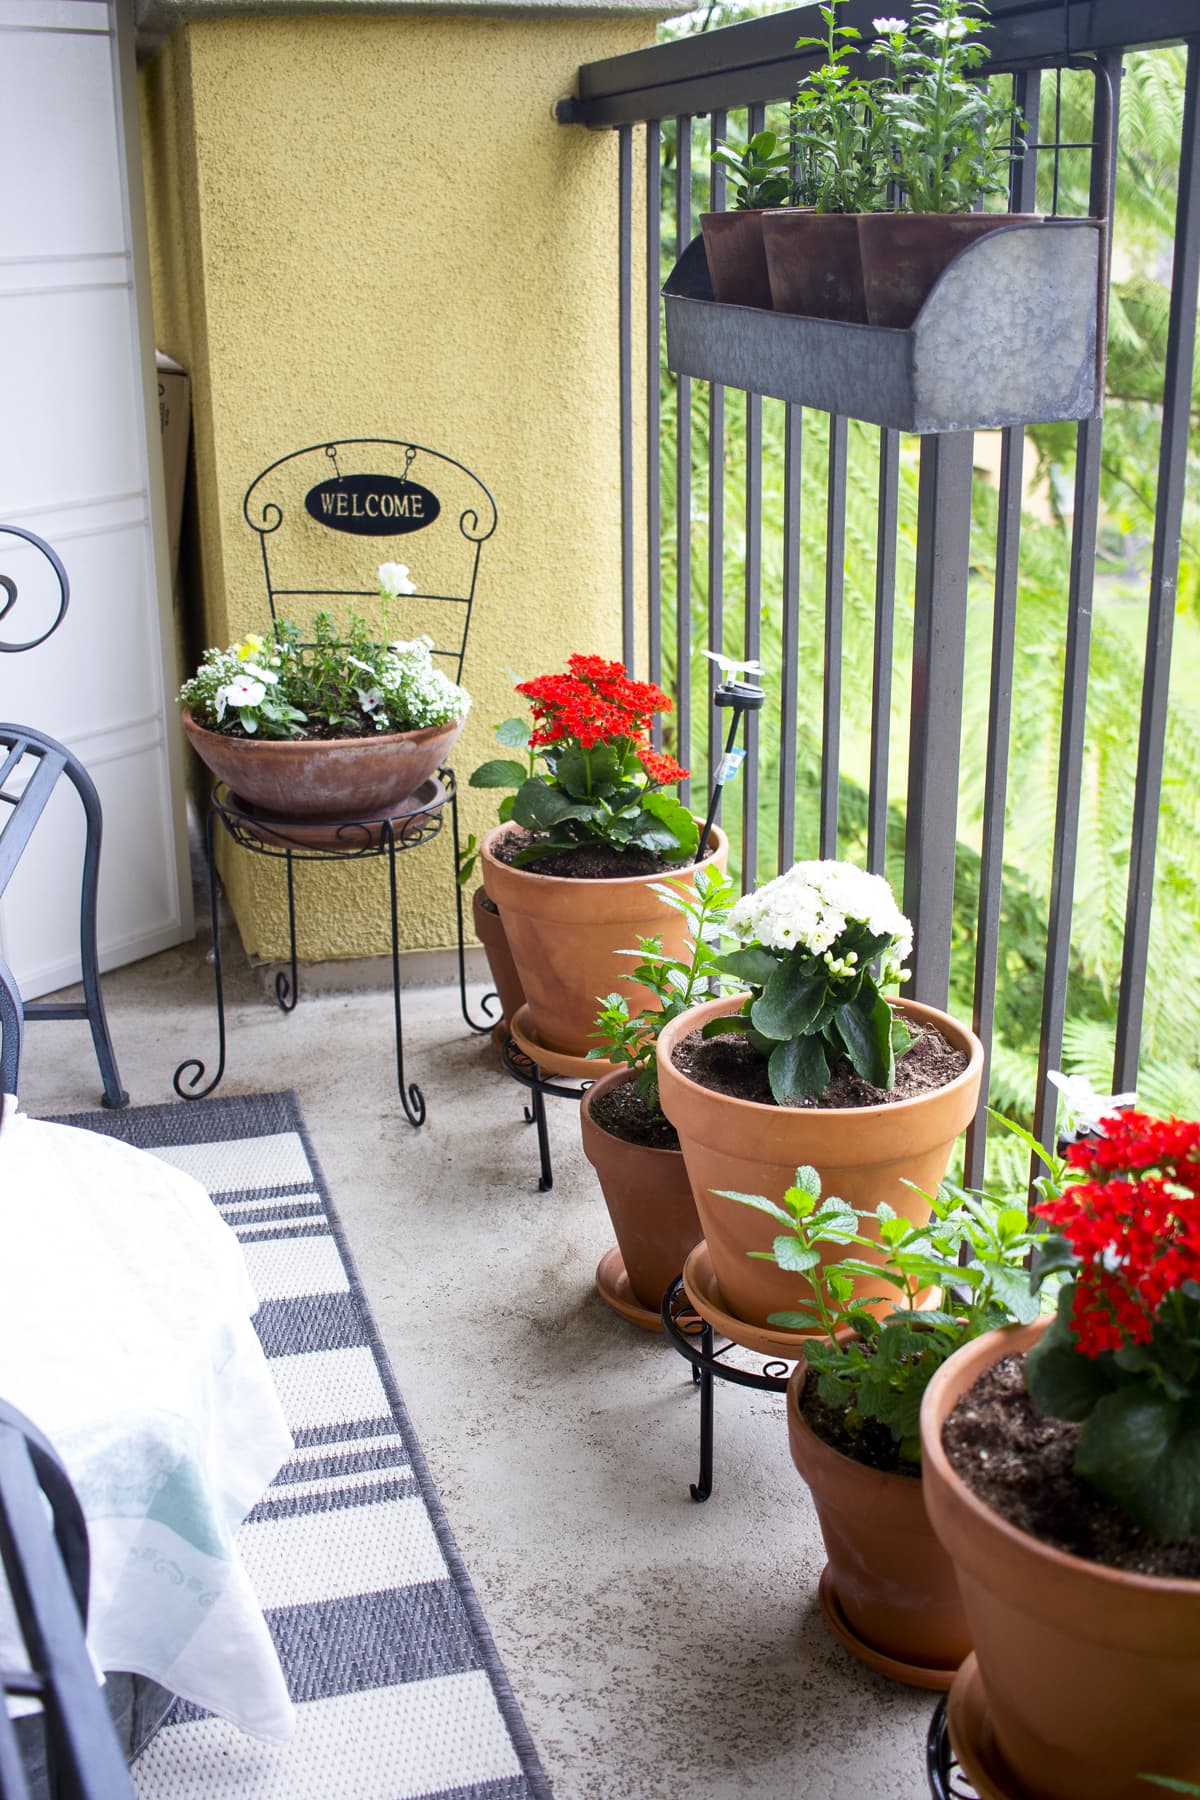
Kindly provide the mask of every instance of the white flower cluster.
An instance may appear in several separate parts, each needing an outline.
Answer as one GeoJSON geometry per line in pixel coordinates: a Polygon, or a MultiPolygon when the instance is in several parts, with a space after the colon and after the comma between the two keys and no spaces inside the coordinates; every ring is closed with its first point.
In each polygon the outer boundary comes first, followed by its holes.
{"type": "MultiPolygon", "coordinates": [[[[381,665],[377,687],[370,696],[379,708],[375,722],[378,730],[417,729],[466,715],[470,705],[470,696],[431,661],[432,638],[422,636],[408,642],[389,644],[387,657],[381,665]]],[[[364,701],[364,710],[373,710],[364,701]]]]}
{"type": "Polygon", "coordinates": [[[858,959],[852,951],[839,956],[839,941],[851,923],[865,924],[873,935],[890,937],[893,946],[885,955],[885,976],[895,979],[912,946],[912,926],[899,910],[888,882],[845,861],[804,861],[739,900],[730,913],[727,929],[743,943],[757,942],[770,949],[789,951],[799,944],[824,961],[832,974],[851,974],[858,959]]]}

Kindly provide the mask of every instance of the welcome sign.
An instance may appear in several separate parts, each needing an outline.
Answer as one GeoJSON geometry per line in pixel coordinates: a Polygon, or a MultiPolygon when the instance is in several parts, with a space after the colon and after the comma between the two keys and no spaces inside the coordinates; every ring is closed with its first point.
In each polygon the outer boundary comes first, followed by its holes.
{"type": "Polygon", "coordinates": [[[389,536],[407,534],[426,528],[438,518],[442,506],[430,489],[405,478],[384,474],[360,473],[331,478],[310,489],[305,497],[305,509],[313,519],[332,530],[364,536],[389,536]]]}

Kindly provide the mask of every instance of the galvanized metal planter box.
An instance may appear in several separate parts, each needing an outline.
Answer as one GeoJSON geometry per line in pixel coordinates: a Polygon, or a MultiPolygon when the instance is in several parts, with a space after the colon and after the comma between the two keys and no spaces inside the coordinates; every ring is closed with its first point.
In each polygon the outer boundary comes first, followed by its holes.
{"type": "Polygon", "coordinates": [[[940,277],[911,328],[896,330],[715,303],[701,237],[690,242],[664,286],[668,365],[672,371],[908,432],[936,433],[1092,417],[1099,411],[1102,388],[1102,347],[1098,325],[1104,222],[1074,218],[1000,227],[963,251],[940,277]]]}

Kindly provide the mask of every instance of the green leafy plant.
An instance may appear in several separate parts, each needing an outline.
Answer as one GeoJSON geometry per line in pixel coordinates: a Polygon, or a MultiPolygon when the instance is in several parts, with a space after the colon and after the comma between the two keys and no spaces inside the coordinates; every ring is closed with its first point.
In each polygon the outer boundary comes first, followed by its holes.
{"type": "Polygon", "coordinates": [[[911,947],[911,926],[899,911],[887,881],[842,861],[801,862],[740,900],[729,915],[728,930],[743,946],[721,957],[719,968],[749,985],[749,994],[741,1011],[708,1021],[704,1034],[743,1030],[751,1046],[767,1059],[771,1093],[779,1105],[819,1097],[828,1084],[832,1063],[845,1056],[860,1077],[885,1090],[894,1085],[896,1059],[912,1041],[903,1021],[888,1004],[883,989],[902,978],[901,964],[911,947]]]}
{"type": "Polygon", "coordinates": [[[715,867],[700,867],[693,882],[683,880],[652,884],[662,902],[687,917],[689,937],[686,953],[677,959],[664,954],[662,935],[640,938],[638,948],[620,953],[638,959],[632,977],[653,991],[659,1005],[631,1014],[627,997],[615,991],[604,998],[596,1020],[598,1047],[588,1052],[589,1059],[601,1059],[635,1070],[634,1089],[650,1112],[660,1111],[655,1048],[662,1027],[694,1006],[702,989],[724,991],[735,984],[720,972],[713,935],[727,916],[737,896],[737,884],[715,867]]]}
{"type": "Polygon", "coordinates": [[[1026,1386],[1040,1412],[1081,1425],[1074,1471],[1160,1542],[1173,1542],[1200,1533],[1200,1122],[1162,1121],[1128,1110],[1104,1121],[1102,1133],[1068,1147],[1065,1160],[1077,1178],[1063,1195],[1046,1197],[1034,1210],[1054,1231],[1035,1264],[1034,1282],[1065,1274],[1055,1321],[1025,1359],[1026,1386]]]}
{"type": "Polygon", "coordinates": [[[372,623],[351,612],[342,628],[325,612],[317,614],[308,633],[293,621],[278,621],[269,637],[252,635],[224,650],[208,649],[196,674],[180,688],[179,698],[202,727],[231,736],[285,739],[369,736],[427,728],[463,717],[471,704],[468,693],[431,662],[432,640],[425,636],[406,642],[382,641],[372,623]]]}
{"type": "Polygon", "coordinates": [[[789,204],[795,198],[795,185],[791,172],[791,152],[786,142],[782,143],[774,131],[764,130],[753,135],[744,146],[727,139],[714,150],[712,160],[727,170],[735,210],[756,210],[789,204]]]}
{"type": "Polygon", "coordinates": [[[889,18],[875,21],[882,34],[870,51],[890,64],[891,75],[874,85],[881,125],[892,143],[892,176],[911,211],[935,213],[967,212],[988,195],[1006,192],[1012,156],[1022,147],[1023,122],[1016,108],[970,76],[985,58],[983,41],[971,34],[987,28],[986,9],[975,0],[914,0],[911,22],[889,18]]]}
{"type": "MultiPolygon", "coordinates": [[[[494,737],[503,749],[523,752],[523,761],[515,757],[493,758],[478,766],[469,779],[469,784],[478,788],[515,789],[534,774],[536,755],[530,744],[530,727],[528,721],[518,718],[509,718],[494,728],[494,737]]],[[[460,851],[455,876],[460,887],[464,887],[471,878],[478,860],[480,842],[473,832],[460,851]]],[[[513,796],[509,793],[499,804],[497,812],[498,822],[505,822],[512,812],[513,796]]]]}
{"type": "Polygon", "coordinates": [[[517,864],[533,863],[550,854],[598,843],[618,852],[633,850],[655,853],[669,864],[693,855],[699,843],[698,823],[676,797],[664,791],[688,774],[672,757],[652,747],[649,728],[656,713],[669,711],[674,703],[656,685],[631,679],[620,664],[589,655],[571,655],[566,674],[542,676],[517,685],[517,691],[532,702],[534,728],[520,726],[529,751],[546,765],[542,771],[527,770],[514,760],[488,761],[470,776],[470,786],[518,788],[502,805],[501,813],[537,836],[512,859],[517,864]]]}
{"type": "Polygon", "coordinates": [[[824,1335],[805,1341],[804,1353],[822,1402],[839,1412],[850,1436],[857,1439],[871,1420],[888,1429],[901,1463],[919,1462],[919,1414],[922,1395],[936,1370],[963,1344],[991,1329],[1036,1318],[1040,1303],[1031,1293],[1024,1259],[1045,1233],[1030,1229],[1023,1207],[946,1183],[929,1200],[931,1215],[925,1224],[911,1224],[885,1203],[870,1212],[857,1212],[838,1196],[822,1196],[817,1170],[804,1165],[779,1205],[763,1196],[729,1192],[724,1196],[758,1208],[784,1226],[770,1252],[750,1252],[799,1277],[810,1291],[794,1310],[772,1314],[770,1324],[824,1335]],[[854,1277],[885,1281],[896,1298],[855,1298],[854,1277]],[[941,1288],[944,1300],[937,1309],[918,1309],[918,1297],[929,1288],[941,1288]],[[882,1265],[853,1253],[882,1245],[887,1255],[882,1265]],[[822,1250],[828,1246],[848,1253],[827,1261],[822,1250]],[[860,1229],[866,1219],[875,1224],[877,1236],[860,1229]]]}
{"type": "Polygon", "coordinates": [[[862,34],[855,28],[836,24],[837,10],[844,0],[818,8],[827,30],[825,38],[801,37],[795,47],[825,50],[827,60],[804,77],[789,111],[793,153],[800,171],[797,182],[799,196],[821,213],[870,211],[884,206],[891,172],[888,140],[876,83],[865,81],[851,71],[862,34]]]}

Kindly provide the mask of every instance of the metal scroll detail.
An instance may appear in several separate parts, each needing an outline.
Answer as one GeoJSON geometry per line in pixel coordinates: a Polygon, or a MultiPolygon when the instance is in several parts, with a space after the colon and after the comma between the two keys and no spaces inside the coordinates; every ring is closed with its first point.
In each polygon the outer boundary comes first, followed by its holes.
{"type": "MultiPolygon", "coordinates": [[[[0,524],[0,537],[12,537],[29,544],[42,554],[51,567],[58,589],[57,609],[54,618],[47,628],[38,635],[21,642],[10,643],[0,640],[0,653],[19,653],[36,648],[54,634],[65,616],[69,605],[69,583],[66,571],[59,557],[49,544],[35,533],[16,526],[0,524]]],[[[0,627],[17,605],[20,595],[17,583],[8,575],[0,572],[0,627]]],[[[0,555],[5,547],[0,544],[0,555]]]]}

